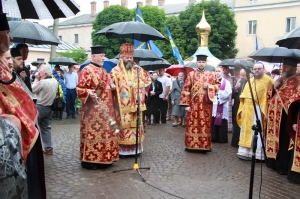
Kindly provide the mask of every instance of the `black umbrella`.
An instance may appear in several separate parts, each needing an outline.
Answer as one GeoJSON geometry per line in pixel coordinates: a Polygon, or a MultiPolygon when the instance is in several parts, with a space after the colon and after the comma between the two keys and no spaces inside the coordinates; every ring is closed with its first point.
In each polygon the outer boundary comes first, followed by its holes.
{"type": "Polygon", "coordinates": [[[151,70],[156,70],[160,68],[167,68],[172,65],[166,60],[161,58],[161,60],[151,61],[141,61],[139,62],[139,66],[140,66],[144,69],[148,71],[151,70]]]}
{"type": "Polygon", "coordinates": [[[34,23],[27,21],[9,21],[10,31],[11,36],[14,38],[13,41],[16,42],[32,44],[36,45],[47,44],[52,45],[56,45],[60,44],[60,42],[54,34],[47,28],[46,27],[36,23],[34,23]]]}
{"type": "MultiPolygon", "coordinates": [[[[195,62],[189,62],[183,66],[185,67],[192,68],[196,69],[197,67],[197,63],[195,62]]],[[[215,71],[215,67],[211,65],[206,64],[208,65],[205,66],[205,70],[213,72],[215,71]]]]}
{"type": "Polygon", "coordinates": [[[115,58],[109,60],[116,64],[118,64],[119,60],[115,58]]]}
{"type": "Polygon", "coordinates": [[[101,34],[99,35],[104,35],[108,38],[129,38],[145,42],[151,40],[163,40],[168,41],[161,33],[154,28],[146,24],[138,22],[132,21],[128,21],[130,22],[120,22],[112,24],[97,32],[96,35],[101,34]]]}
{"type": "Polygon", "coordinates": [[[219,64],[219,66],[234,66],[234,62],[237,60],[239,60],[241,64],[242,64],[246,67],[253,67],[254,63],[251,61],[246,60],[242,59],[224,59],[226,60],[222,60],[219,64]]]}
{"type": "Polygon", "coordinates": [[[65,18],[76,15],[80,10],[80,6],[73,0],[0,0],[0,12],[6,13],[8,17],[27,19],[50,19],[65,18]]]}
{"type": "Polygon", "coordinates": [[[300,50],[294,49],[289,49],[282,47],[265,47],[267,48],[263,48],[249,55],[249,57],[254,59],[257,60],[276,63],[282,63],[284,57],[288,57],[293,58],[300,60],[300,50]]]}
{"type": "Polygon", "coordinates": [[[35,61],[30,64],[34,66],[39,66],[41,64],[45,64],[45,62],[43,61],[35,61]]]}
{"type": "MultiPolygon", "coordinates": [[[[138,58],[141,61],[149,61],[162,60],[162,58],[157,55],[153,50],[141,49],[134,49],[134,58],[138,58]]],[[[120,55],[119,53],[118,55],[113,58],[118,59],[120,55]]]]}
{"type": "Polygon", "coordinates": [[[75,62],[72,58],[64,57],[57,57],[52,59],[47,63],[51,64],[64,65],[77,64],[76,61],[75,62]]]}
{"type": "Polygon", "coordinates": [[[285,47],[291,49],[300,49],[300,27],[299,27],[288,33],[275,43],[281,47],[285,47]]]}

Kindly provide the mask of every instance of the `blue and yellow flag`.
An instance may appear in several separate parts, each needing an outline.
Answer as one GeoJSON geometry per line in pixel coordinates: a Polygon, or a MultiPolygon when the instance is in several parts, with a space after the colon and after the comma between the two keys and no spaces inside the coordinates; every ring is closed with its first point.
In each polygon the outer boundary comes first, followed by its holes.
{"type": "MultiPolygon", "coordinates": [[[[154,51],[158,56],[162,57],[163,55],[163,54],[160,50],[154,43],[152,40],[150,40],[147,42],[143,42],[136,40],[134,40],[134,48],[137,49],[150,49],[154,51]]],[[[137,5],[136,12],[136,16],[135,20],[138,22],[145,23],[143,19],[141,11],[137,5]]]]}
{"type": "Polygon", "coordinates": [[[178,61],[180,65],[184,65],[184,63],[181,56],[178,48],[175,44],[175,43],[169,30],[168,26],[166,26],[166,31],[170,42],[173,55],[177,60],[178,61]]]}

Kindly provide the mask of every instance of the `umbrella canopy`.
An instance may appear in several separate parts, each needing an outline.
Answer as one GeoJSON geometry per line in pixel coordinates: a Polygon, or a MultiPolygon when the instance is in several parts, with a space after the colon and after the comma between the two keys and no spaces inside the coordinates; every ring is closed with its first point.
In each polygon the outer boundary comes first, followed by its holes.
{"type": "Polygon", "coordinates": [[[45,62],[43,61],[35,61],[30,64],[34,66],[39,66],[41,64],[45,64],[45,62]]]}
{"type": "Polygon", "coordinates": [[[224,59],[226,60],[222,60],[219,64],[219,66],[234,66],[234,62],[237,60],[239,60],[241,63],[242,64],[246,67],[253,67],[254,63],[250,61],[241,59],[224,59]]]}
{"type": "Polygon", "coordinates": [[[51,64],[64,65],[77,64],[75,60],[71,58],[65,57],[57,57],[52,59],[47,63],[51,64]]]}
{"type": "Polygon", "coordinates": [[[167,68],[172,65],[168,62],[168,61],[164,59],[159,59],[161,60],[151,61],[141,61],[139,62],[139,66],[140,66],[145,70],[149,71],[150,70],[158,70],[160,68],[167,68]]]}
{"type": "Polygon", "coordinates": [[[112,59],[109,60],[117,65],[119,61],[118,59],[114,58],[112,59]]]}
{"type": "Polygon", "coordinates": [[[65,18],[76,15],[80,10],[80,6],[73,0],[0,0],[0,12],[6,13],[8,17],[27,19],[50,19],[65,18]]]}
{"type": "Polygon", "coordinates": [[[11,36],[13,37],[14,42],[26,43],[30,44],[39,45],[43,44],[56,45],[60,44],[60,42],[54,34],[47,28],[46,27],[36,23],[34,23],[27,21],[9,21],[10,31],[11,36]]]}
{"type": "MultiPolygon", "coordinates": [[[[186,64],[183,66],[185,67],[197,69],[197,63],[195,62],[190,62],[186,64]]],[[[215,67],[211,65],[207,64],[206,63],[205,70],[213,72],[215,71],[215,67]]]]}
{"type": "Polygon", "coordinates": [[[183,72],[185,74],[185,78],[186,76],[189,72],[194,71],[194,69],[189,67],[185,67],[181,65],[171,65],[168,69],[167,67],[166,73],[168,73],[172,76],[178,76],[179,72],[183,72]]]}
{"type": "MultiPolygon", "coordinates": [[[[151,61],[162,60],[162,58],[157,55],[153,50],[143,49],[134,49],[134,58],[138,58],[141,61],[151,61]]],[[[113,58],[115,59],[119,59],[120,53],[118,55],[113,58]]]]}
{"type": "MultiPolygon", "coordinates": [[[[107,72],[110,73],[113,67],[114,67],[118,64],[116,63],[115,63],[109,59],[107,58],[105,58],[104,63],[102,67],[105,69],[106,69],[107,72]]],[[[80,65],[80,67],[79,71],[80,71],[85,67],[90,64],[91,60],[92,59],[89,59],[87,60],[80,65]]]]}
{"type": "Polygon", "coordinates": [[[96,35],[101,34],[99,35],[104,35],[108,38],[129,38],[145,42],[149,40],[163,40],[168,41],[161,33],[154,28],[146,24],[138,22],[132,21],[128,21],[130,22],[120,22],[112,24],[97,32],[96,31],[96,35]]]}
{"type": "Polygon", "coordinates": [[[300,60],[300,50],[294,49],[289,49],[282,47],[265,47],[267,48],[263,48],[249,55],[249,57],[250,57],[256,60],[264,61],[274,63],[282,63],[284,57],[288,57],[293,58],[300,60]]]}
{"type": "Polygon", "coordinates": [[[275,43],[281,47],[285,47],[291,49],[300,49],[300,27],[299,27],[288,33],[275,43]]]}

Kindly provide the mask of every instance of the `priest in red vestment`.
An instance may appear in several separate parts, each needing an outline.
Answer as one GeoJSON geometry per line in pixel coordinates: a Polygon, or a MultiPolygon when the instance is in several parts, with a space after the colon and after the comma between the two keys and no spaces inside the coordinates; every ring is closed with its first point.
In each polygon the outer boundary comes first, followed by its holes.
{"type": "MultiPolygon", "coordinates": [[[[137,110],[137,97],[139,94],[140,100],[140,121],[144,121],[142,119],[142,111],[146,110],[145,99],[145,95],[143,92],[143,88],[149,85],[151,81],[149,74],[143,69],[134,63],[133,59],[134,51],[133,44],[126,43],[122,44],[120,48],[121,52],[118,65],[112,69],[111,74],[112,79],[116,87],[116,89],[113,94],[114,94],[114,101],[116,117],[120,128],[119,145],[119,153],[123,158],[127,155],[135,155],[136,132],[137,110]],[[139,89],[138,86],[138,77],[139,79],[139,89]]],[[[144,130],[142,122],[140,122],[139,130],[138,145],[138,153],[141,153],[143,149],[142,143],[144,139],[144,130]]]]}
{"type": "MultiPolygon", "coordinates": [[[[9,154],[5,154],[4,152],[3,144],[9,142],[6,137],[1,137],[3,142],[0,147],[0,153],[6,155],[0,157],[0,167],[3,168],[2,174],[5,174],[0,177],[0,193],[8,192],[11,193],[10,197],[17,198],[22,197],[27,198],[46,198],[46,192],[44,174],[44,162],[41,142],[38,129],[36,127],[38,113],[35,105],[31,98],[23,88],[16,80],[12,84],[4,84],[0,83],[0,116],[14,124],[14,121],[19,121],[20,127],[20,133],[22,141],[22,151],[17,150],[19,149],[18,142],[13,141],[9,146],[14,156],[13,158],[15,162],[9,162],[9,154]],[[20,165],[23,161],[26,162],[26,175],[20,175],[23,168],[20,165]],[[24,188],[18,187],[23,181],[27,181],[28,191],[24,188]],[[19,171],[18,176],[9,176],[15,171],[19,171]]],[[[8,67],[11,57],[7,56],[4,56],[5,52],[9,50],[9,45],[12,40],[12,38],[9,33],[9,28],[5,14],[0,13],[0,78],[4,81],[8,81],[12,79],[11,69],[8,67]]],[[[3,132],[6,134],[10,132],[3,132]]]]}
{"type": "Polygon", "coordinates": [[[300,77],[296,73],[298,60],[291,58],[285,58],[283,62],[283,70],[282,77],[275,81],[274,86],[268,93],[268,102],[269,106],[267,127],[266,146],[266,152],[268,159],[268,166],[276,170],[281,175],[288,175],[288,180],[295,183],[300,183],[300,110],[300,77]]]}
{"type": "Polygon", "coordinates": [[[110,124],[110,120],[115,120],[112,102],[112,93],[111,89],[114,89],[108,73],[102,66],[104,62],[104,47],[100,46],[91,47],[92,59],[91,63],[82,70],[79,77],[79,82],[77,86],[77,94],[82,103],[82,109],[80,131],[80,155],[81,167],[89,169],[97,169],[100,164],[112,164],[114,161],[119,159],[117,133],[116,135],[115,130],[110,124]]]}
{"type": "Polygon", "coordinates": [[[187,116],[186,124],[185,141],[185,145],[187,150],[194,150],[209,151],[211,148],[211,133],[212,107],[214,98],[214,94],[217,93],[220,85],[220,83],[216,78],[214,74],[210,72],[205,70],[207,55],[197,55],[197,70],[193,71],[188,74],[183,87],[180,100],[180,105],[186,106],[187,116]]]}

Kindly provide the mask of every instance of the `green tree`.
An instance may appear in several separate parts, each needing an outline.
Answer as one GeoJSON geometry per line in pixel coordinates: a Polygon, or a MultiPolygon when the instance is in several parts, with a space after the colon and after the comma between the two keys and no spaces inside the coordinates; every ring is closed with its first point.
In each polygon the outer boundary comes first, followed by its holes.
{"type": "Polygon", "coordinates": [[[234,58],[238,51],[236,48],[235,40],[237,35],[236,31],[237,27],[236,23],[234,19],[234,13],[230,11],[227,5],[221,4],[219,0],[203,1],[202,2],[197,4],[191,5],[188,8],[188,9],[180,13],[179,17],[181,26],[184,31],[185,44],[179,47],[183,48],[187,55],[191,56],[196,50],[198,46],[197,45],[198,37],[195,28],[200,21],[202,17],[202,10],[204,9],[207,22],[211,25],[211,32],[209,38],[209,49],[218,59],[234,58]]]}
{"type": "MultiPolygon", "coordinates": [[[[122,6],[116,5],[104,9],[103,11],[99,13],[94,22],[93,27],[94,31],[92,33],[92,37],[93,45],[102,45],[106,47],[106,57],[112,58],[120,52],[119,48],[121,44],[126,42],[133,43],[133,39],[116,39],[118,38],[108,39],[102,35],[95,35],[95,33],[111,24],[124,21],[130,21],[135,19],[136,8],[130,10],[122,6]]],[[[165,29],[165,21],[166,19],[164,11],[156,6],[145,6],[140,8],[144,19],[145,23],[153,27],[166,36],[165,29]]],[[[166,51],[170,51],[169,47],[167,42],[163,41],[154,41],[154,42],[162,52],[164,55],[166,51]]]]}
{"type": "Polygon", "coordinates": [[[59,56],[68,57],[73,59],[78,63],[82,63],[87,59],[85,51],[83,49],[80,49],[76,50],[69,51],[58,53],[59,56]]]}
{"type": "Polygon", "coordinates": [[[133,11],[128,9],[128,8],[118,5],[113,5],[106,8],[101,12],[98,14],[93,24],[92,40],[93,45],[101,45],[106,47],[105,53],[107,58],[112,58],[117,55],[120,51],[120,45],[123,43],[128,42],[132,43],[132,39],[117,39],[115,38],[111,39],[107,39],[105,36],[101,35],[95,35],[95,33],[104,28],[114,23],[126,21],[131,21],[133,16],[133,11]]]}

